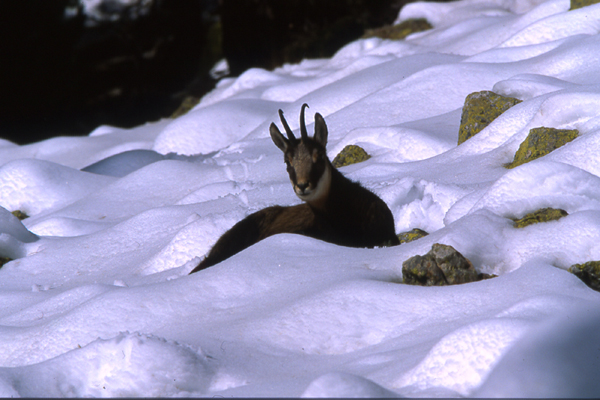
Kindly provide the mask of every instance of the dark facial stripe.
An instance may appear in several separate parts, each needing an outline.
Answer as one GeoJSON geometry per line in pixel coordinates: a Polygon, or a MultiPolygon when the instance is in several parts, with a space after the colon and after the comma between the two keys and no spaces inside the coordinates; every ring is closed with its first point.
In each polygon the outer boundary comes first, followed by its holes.
{"type": "Polygon", "coordinates": [[[310,173],[310,178],[311,187],[316,187],[316,186],[318,182],[321,178],[322,177],[325,170],[325,164],[324,160],[320,159],[318,159],[316,163],[313,163],[310,173]]]}
{"type": "Polygon", "coordinates": [[[296,177],[296,173],[290,162],[289,158],[294,157],[290,154],[291,155],[286,154],[284,158],[286,165],[287,168],[286,168],[289,175],[290,179],[295,186],[297,182],[296,177]]]}

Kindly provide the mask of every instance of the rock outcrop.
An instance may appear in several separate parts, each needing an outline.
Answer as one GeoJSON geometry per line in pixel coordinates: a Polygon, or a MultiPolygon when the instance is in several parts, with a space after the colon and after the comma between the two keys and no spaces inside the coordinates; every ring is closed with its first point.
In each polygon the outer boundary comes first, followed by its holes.
{"type": "Polygon", "coordinates": [[[501,114],[513,106],[521,102],[521,100],[515,98],[502,96],[490,91],[482,91],[469,94],[466,98],[462,111],[459,132],[458,143],[459,145],[482,130],[501,114]]]}
{"type": "Polygon", "coordinates": [[[371,29],[367,29],[362,37],[363,38],[377,37],[385,39],[398,40],[404,39],[410,34],[427,30],[432,28],[431,24],[426,19],[420,18],[415,19],[409,19],[395,25],[387,25],[379,28],[371,29]]]}
{"type": "Polygon", "coordinates": [[[526,139],[521,144],[515,155],[514,160],[505,167],[509,168],[513,168],[533,160],[544,156],[567,143],[575,139],[579,134],[577,130],[556,129],[554,128],[541,127],[531,129],[526,139]]]}
{"type": "Polygon", "coordinates": [[[416,228],[410,231],[401,233],[397,235],[399,240],[400,240],[400,244],[406,243],[419,239],[428,235],[428,231],[427,233],[426,231],[416,228]]]}
{"type": "Polygon", "coordinates": [[[422,256],[418,255],[414,256],[403,262],[402,270],[403,278],[403,283],[407,284],[425,286],[438,286],[459,284],[478,281],[484,279],[490,278],[495,276],[477,272],[470,261],[451,246],[436,243],[428,253],[422,256]]]}
{"type": "Polygon", "coordinates": [[[592,261],[581,264],[576,264],[570,267],[568,271],[572,273],[578,277],[588,286],[596,291],[600,291],[600,261],[592,261]]]}
{"type": "Polygon", "coordinates": [[[371,156],[363,149],[359,146],[353,145],[346,145],[342,150],[337,156],[333,159],[332,164],[335,168],[338,168],[356,163],[362,162],[368,160],[371,156]]]}
{"type": "Polygon", "coordinates": [[[561,209],[547,208],[543,208],[527,214],[521,218],[514,220],[514,227],[518,228],[522,228],[536,223],[552,221],[557,220],[568,215],[566,211],[561,209]]]}

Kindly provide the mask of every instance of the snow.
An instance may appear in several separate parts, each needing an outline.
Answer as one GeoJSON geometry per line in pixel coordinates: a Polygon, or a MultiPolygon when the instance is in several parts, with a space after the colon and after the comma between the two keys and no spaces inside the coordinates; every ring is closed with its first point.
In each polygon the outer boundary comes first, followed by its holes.
{"type": "MultiPolygon", "coordinates": [[[[91,26],[95,26],[98,22],[109,21],[116,21],[124,17],[131,19],[136,19],[149,13],[153,0],[113,0],[109,1],[103,0],[79,0],[79,5],[82,9],[83,14],[86,16],[86,25],[91,26]]],[[[72,9],[67,13],[74,13],[72,9]]]]}
{"type": "Polygon", "coordinates": [[[451,3],[413,3],[404,7],[397,20],[425,16],[435,28],[396,42],[373,38],[351,42],[330,59],[308,60],[269,71],[252,68],[237,78],[224,78],[188,115],[128,129],[103,126],[82,138],[56,138],[24,146],[0,141],[0,255],[14,258],[0,270],[0,396],[95,396],[456,397],[598,397],[600,295],[565,270],[573,264],[600,259],[600,57],[600,4],[569,12],[569,1],[463,0],[451,3]],[[273,204],[298,205],[278,150],[267,133],[270,122],[278,122],[277,109],[283,109],[292,129],[297,130],[300,107],[306,101],[309,133],[315,111],[324,116],[329,128],[328,153],[331,159],[347,144],[361,145],[373,158],[340,170],[378,194],[391,208],[398,233],[420,227],[431,235],[397,247],[369,249],[346,248],[289,233],[270,237],[217,265],[193,275],[187,275],[227,229],[248,214],[273,204]],[[422,287],[401,285],[403,260],[429,251],[433,243],[450,244],[468,258],[479,272],[498,274],[498,278],[456,286],[422,287]],[[487,90],[523,99],[466,143],[456,146],[461,108],[468,93],[487,90]],[[531,128],[544,126],[579,130],[580,136],[547,156],[510,170],[505,168],[531,128]],[[562,208],[570,214],[559,220],[516,229],[510,220],[544,207],[562,208]],[[8,212],[19,209],[31,216],[21,222],[8,212]]]}

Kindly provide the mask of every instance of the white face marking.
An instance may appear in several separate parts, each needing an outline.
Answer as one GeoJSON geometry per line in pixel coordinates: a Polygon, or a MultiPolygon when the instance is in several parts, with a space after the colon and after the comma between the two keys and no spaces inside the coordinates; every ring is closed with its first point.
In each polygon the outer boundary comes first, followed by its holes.
{"type": "Polygon", "coordinates": [[[303,193],[298,187],[294,186],[294,190],[296,194],[301,200],[309,202],[317,201],[324,197],[328,194],[331,181],[331,171],[329,166],[326,166],[325,170],[323,174],[317,183],[316,187],[312,190],[305,190],[303,193]]]}

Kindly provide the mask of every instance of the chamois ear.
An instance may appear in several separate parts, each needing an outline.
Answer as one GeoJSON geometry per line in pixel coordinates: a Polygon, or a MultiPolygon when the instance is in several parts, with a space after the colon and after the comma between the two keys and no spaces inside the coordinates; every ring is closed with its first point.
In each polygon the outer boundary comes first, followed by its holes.
{"type": "Polygon", "coordinates": [[[315,128],[314,139],[324,147],[326,147],[328,135],[328,130],[324,119],[321,114],[317,113],[315,115],[315,128]]]}
{"type": "Polygon", "coordinates": [[[281,133],[277,127],[274,123],[271,123],[269,130],[270,132],[271,137],[274,143],[279,149],[285,153],[287,149],[289,146],[289,142],[281,133]]]}

